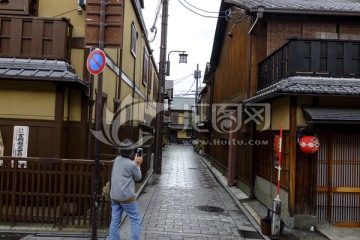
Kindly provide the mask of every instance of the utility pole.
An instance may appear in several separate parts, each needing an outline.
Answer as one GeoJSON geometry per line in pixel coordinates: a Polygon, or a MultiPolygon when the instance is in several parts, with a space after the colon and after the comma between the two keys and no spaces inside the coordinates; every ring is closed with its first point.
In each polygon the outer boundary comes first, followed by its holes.
{"type": "Polygon", "coordinates": [[[161,174],[162,164],[162,148],[163,132],[164,104],[165,82],[166,57],[167,45],[167,38],[168,16],[168,10],[169,0],[163,0],[162,13],[161,39],[160,48],[159,78],[158,93],[158,100],[156,106],[157,113],[155,133],[155,137],[154,166],[154,170],[156,174],[161,174]]]}
{"type": "Polygon", "coordinates": [[[198,111],[197,107],[198,103],[198,81],[200,77],[201,79],[201,71],[199,71],[199,64],[197,64],[197,70],[194,71],[194,76],[196,80],[196,84],[195,99],[195,124],[199,123],[198,122],[198,111]]]}
{"type": "MultiPolygon", "coordinates": [[[[99,181],[100,159],[100,141],[95,137],[94,142],[95,140],[94,147],[94,157],[95,159],[93,173],[93,195],[92,218],[92,240],[97,240],[97,229],[98,207],[98,197],[99,181]]],[[[97,81],[96,103],[95,116],[95,131],[97,132],[101,130],[101,118],[102,110],[101,112],[102,104],[102,91],[103,73],[99,73],[97,81]]],[[[105,20],[106,4],[106,0],[101,0],[100,3],[99,39],[99,49],[104,51],[105,27],[105,20]]]]}

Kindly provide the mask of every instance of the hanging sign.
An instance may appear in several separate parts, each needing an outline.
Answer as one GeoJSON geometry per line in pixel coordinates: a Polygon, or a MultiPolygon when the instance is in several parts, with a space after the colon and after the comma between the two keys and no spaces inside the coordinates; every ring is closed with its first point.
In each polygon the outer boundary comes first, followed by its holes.
{"type": "MultiPolygon", "coordinates": [[[[28,143],[29,131],[29,127],[27,126],[14,126],[13,138],[12,155],[14,157],[27,157],[28,149],[28,143]]],[[[26,168],[27,161],[18,161],[18,166],[20,166],[23,164],[24,164],[26,168]]]]}

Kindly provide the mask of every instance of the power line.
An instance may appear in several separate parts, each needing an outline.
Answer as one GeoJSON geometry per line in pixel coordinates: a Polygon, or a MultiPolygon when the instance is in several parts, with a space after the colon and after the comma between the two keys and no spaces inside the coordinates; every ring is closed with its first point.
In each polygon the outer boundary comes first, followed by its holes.
{"type": "Polygon", "coordinates": [[[158,17],[159,17],[160,11],[162,5],[161,4],[161,0],[158,0],[158,3],[156,9],[155,16],[154,18],[152,27],[150,29],[151,32],[155,32],[153,36],[150,40],[148,38],[148,42],[150,43],[154,41],[157,35],[157,29],[156,25],[158,17]]]}
{"type": "Polygon", "coordinates": [[[187,9],[192,12],[200,16],[208,18],[219,18],[216,16],[207,16],[197,12],[187,7],[184,3],[179,0],[177,1],[187,9]]]}
{"type": "MultiPolygon", "coordinates": [[[[232,12],[231,9],[226,10],[218,12],[212,12],[204,10],[195,6],[191,4],[185,0],[182,0],[185,2],[190,6],[200,11],[207,12],[205,13],[210,13],[219,14],[219,16],[211,16],[202,14],[191,9],[182,2],[179,0],[178,1],[179,3],[188,10],[200,16],[208,18],[226,18],[226,19],[228,22],[230,17],[231,18],[233,13],[238,13],[236,12],[232,12]],[[224,16],[220,16],[221,13],[224,13],[224,16]]],[[[242,12],[241,10],[240,12],[242,12]]]]}
{"type": "Polygon", "coordinates": [[[214,13],[218,14],[220,12],[213,12],[204,10],[197,7],[189,3],[188,1],[184,0],[182,0],[192,7],[198,10],[208,13],[214,13]]]}
{"type": "Polygon", "coordinates": [[[194,84],[196,79],[195,78],[190,88],[189,89],[184,95],[186,95],[190,92],[192,87],[193,87],[194,84]]]}
{"type": "Polygon", "coordinates": [[[194,74],[190,74],[186,76],[178,79],[173,81],[178,81],[174,83],[174,85],[179,83],[185,80],[194,74]]]}
{"type": "Polygon", "coordinates": [[[77,7],[76,9],[70,10],[66,12],[61,13],[61,14],[56,15],[51,18],[54,18],[65,14],[75,11],[77,11],[77,7]]]}

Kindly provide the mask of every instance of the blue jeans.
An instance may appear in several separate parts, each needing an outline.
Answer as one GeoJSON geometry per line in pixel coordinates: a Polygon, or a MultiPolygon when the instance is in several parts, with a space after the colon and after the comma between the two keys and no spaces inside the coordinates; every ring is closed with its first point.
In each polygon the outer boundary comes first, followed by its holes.
{"type": "Polygon", "coordinates": [[[140,240],[141,228],[140,230],[141,225],[141,221],[139,211],[138,205],[137,201],[127,204],[123,204],[116,202],[112,201],[112,216],[110,226],[109,234],[110,240],[121,240],[119,228],[123,212],[124,211],[126,212],[130,219],[131,227],[131,240],[140,240]]]}

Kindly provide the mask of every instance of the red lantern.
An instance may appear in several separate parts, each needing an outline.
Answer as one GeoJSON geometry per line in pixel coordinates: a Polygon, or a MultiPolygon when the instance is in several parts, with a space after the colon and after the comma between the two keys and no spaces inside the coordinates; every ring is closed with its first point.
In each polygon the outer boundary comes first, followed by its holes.
{"type": "Polygon", "coordinates": [[[301,138],[299,143],[300,147],[301,150],[305,153],[315,153],[318,151],[320,144],[318,138],[317,138],[314,136],[305,136],[301,138]]]}

